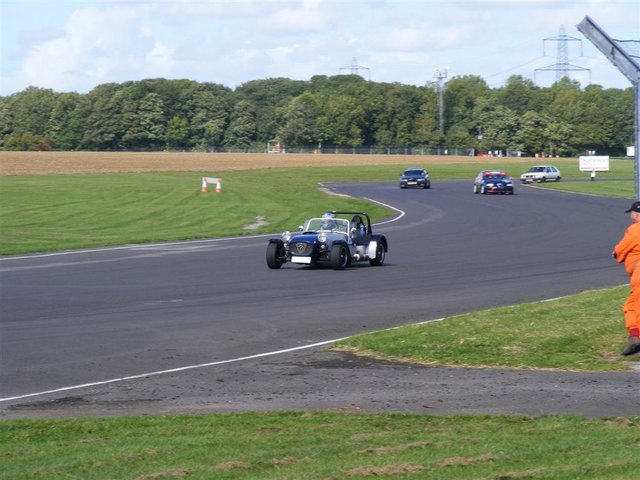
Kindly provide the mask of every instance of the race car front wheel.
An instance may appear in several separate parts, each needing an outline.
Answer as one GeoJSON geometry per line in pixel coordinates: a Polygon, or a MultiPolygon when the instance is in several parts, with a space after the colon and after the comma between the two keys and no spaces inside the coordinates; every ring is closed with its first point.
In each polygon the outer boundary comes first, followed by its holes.
{"type": "Polygon", "coordinates": [[[267,247],[266,256],[266,261],[269,268],[274,269],[280,269],[284,261],[282,260],[283,254],[283,246],[278,243],[269,243],[267,247]]]}
{"type": "Polygon", "coordinates": [[[337,244],[332,246],[330,254],[331,265],[333,269],[338,270],[342,270],[346,268],[349,264],[350,257],[349,256],[349,250],[345,244],[337,244]]]}

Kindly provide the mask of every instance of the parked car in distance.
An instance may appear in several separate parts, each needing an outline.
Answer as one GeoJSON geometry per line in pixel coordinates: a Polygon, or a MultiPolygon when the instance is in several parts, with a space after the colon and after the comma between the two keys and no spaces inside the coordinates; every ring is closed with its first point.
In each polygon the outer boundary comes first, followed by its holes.
{"type": "Polygon", "coordinates": [[[288,262],[306,267],[322,265],[326,265],[336,270],[343,270],[354,263],[367,262],[372,266],[379,266],[383,264],[388,250],[388,243],[386,237],[382,234],[373,233],[369,215],[364,212],[343,212],[333,211],[324,213],[321,217],[311,218],[298,228],[298,233],[293,234],[287,230],[278,238],[273,238],[269,240],[266,253],[266,263],[270,269],[280,269],[282,265],[288,262]]]}
{"type": "Polygon", "coordinates": [[[400,178],[400,188],[404,189],[410,187],[422,188],[427,189],[431,187],[431,183],[430,178],[428,173],[425,169],[418,167],[411,168],[405,169],[400,178]]]}
{"type": "Polygon", "coordinates": [[[514,191],[513,182],[506,172],[493,170],[481,170],[474,179],[473,192],[476,194],[480,193],[483,194],[491,193],[502,194],[508,194],[513,195],[514,191]]]}
{"type": "Polygon", "coordinates": [[[561,180],[561,174],[559,169],[552,165],[534,165],[526,172],[520,176],[521,181],[523,184],[527,183],[538,182],[555,181],[557,182],[561,180]]]}

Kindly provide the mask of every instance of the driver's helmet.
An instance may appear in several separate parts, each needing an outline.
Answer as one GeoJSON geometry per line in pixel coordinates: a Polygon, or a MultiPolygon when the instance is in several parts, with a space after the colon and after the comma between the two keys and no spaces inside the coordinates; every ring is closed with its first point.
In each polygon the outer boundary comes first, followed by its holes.
{"type": "Polygon", "coordinates": [[[334,214],[330,212],[325,212],[322,216],[323,221],[321,227],[323,229],[332,229],[336,228],[336,225],[335,218],[334,214]]]}

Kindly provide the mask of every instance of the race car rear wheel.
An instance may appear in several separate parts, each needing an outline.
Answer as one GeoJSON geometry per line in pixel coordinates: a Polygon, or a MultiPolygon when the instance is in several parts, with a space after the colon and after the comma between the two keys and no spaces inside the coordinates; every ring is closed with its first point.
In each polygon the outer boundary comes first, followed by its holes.
{"type": "Polygon", "coordinates": [[[371,266],[380,266],[384,263],[386,254],[385,247],[383,243],[382,242],[378,242],[376,248],[376,253],[375,258],[370,259],[370,262],[369,260],[371,266]]]}
{"type": "Polygon", "coordinates": [[[266,261],[269,268],[274,269],[280,269],[284,261],[282,260],[283,256],[283,248],[282,244],[276,243],[269,243],[267,247],[266,256],[266,261]]]}
{"type": "Polygon", "coordinates": [[[346,268],[349,264],[350,257],[349,256],[349,250],[345,244],[336,244],[332,246],[330,254],[330,259],[332,268],[336,270],[342,270],[346,268]]]}

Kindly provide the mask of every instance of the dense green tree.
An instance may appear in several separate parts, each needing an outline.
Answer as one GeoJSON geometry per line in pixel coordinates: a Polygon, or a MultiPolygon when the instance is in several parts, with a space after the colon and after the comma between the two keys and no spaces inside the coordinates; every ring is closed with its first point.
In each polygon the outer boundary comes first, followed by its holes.
{"type": "Polygon", "coordinates": [[[227,91],[219,86],[211,84],[205,84],[197,87],[191,94],[183,110],[189,115],[191,144],[198,150],[213,150],[222,144],[230,113],[230,104],[227,91]]]}
{"type": "Polygon", "coordinates": [[[139,149],[143,150],[156,149],[160,148],[165,142],[164,136],[166,128],[164,117],[164,105],[161,97],[157,93],[149,92],[138,102],[132,102],[128,104],[131,109],[125,117],[125,121],[127,128],[123,137],[123,143],[126,148],[135,150],[139,149]]]}
{"type": "Polygon", "coordinates": [[[306,146],[315,144],[320,141],[317,135],[316,120],[318,116],[313,94],[306,92],[296,97],[291,99],[284,112],[283,117],[283,124],[278,133],[278,138],[286,145],[291,145],[306,146]]]}
{"type": "Polygon", "coordinates": [[[12,134],[5,138],[4,146],[5,150],[12,151],[48,151],[52,149],[52,144],[51,140],[44,136],[31,134],[12,134]]]}
{"type": "Polygon", "coordinates": [[[333,96],[325,97],[326,102],[324,106],[322,124],[325,128],[326,142],[333,145],[341,145],[353,147],[357,147],[363,145],[363,126],[365,122],[366,116],[363,106],[355,97],[347,95],[337,95],[333,96]]]}
{"type": "Polygon", "coordinates": [[[235,104],[231,113],[229,125],[225,133],[224,144],[230,147],[238,147],[244,149],[248,149],[257,139],[256,110],[254,105],[250,102],[246,100],[241,100],[235,104]]]}
{"type": "Polygon", "coordinates": [[[23,91],[14,95],[10,99],[10,106],[12,114],[12,132],[14,135],[29,134],[43,136],[47,135],[47,128],[50,116],[54,106],[56,94],[50,89],[44,89],[33,87],[29,87],[23,91]]]}
{"type": "Polygon", "coordinates": [[[383,146],[413,146],[417,119],[420,113],[424,98],[422,92],[416,87],[405,86],[398,84],[387,85],[376,98],[375,104],[379,107],[375,110],[375,119],[373,125],[375,144],[383,146]]]}
{"type": "Polygon", "coordinates": [[[550,121],[544,130],[544,136],[548,147],[545,153],[546,155],[555,156],[568,156],[572,150],[570,143],[573,131],[573,128],[567,123],[560,121],[550,121]]]}
{"type": "Polygon", "coordinates": [[[255,105],[257,133],[257,140],[265,144],[270,140],[275,138],[280,127],[278,112],[288,105],[290,100],[296,97],[304,92],[306,88],[306,82],[293,80],[285,78],[269,78],[271,79],[256,80],[245,83],[236,88],[234,93],[239,100],[245,99],[255,105]]]}
{"type": "Polygon", "coordinates": [[[57,95],[50,115],[47,129],[49,138],[50,138],[56,150],[77,150],[81,143],[84,133],[84,127],[77,122],[78,118],[77,113],[83,103],[83,96],[74,92],[69,93],[62,93],[57,95]]]}
{"type": "Polygon", "coordinates": [[[100,85],[90,92],[88,95],[91,106],[91,110],[87,120],[87,127],[83,141],[90,149],[99,150],[119,150],[122,146],[121,140],[122,138],[122,108],[121,104],[122,98],[118,93],[121,87],[114,83],[100,85]]]}
{"type": "Polygon", "coordinates": [[[613,153],[619,155],[625,155],[627,146],[634,145],[635,141],[634,132],[634,88],[630,87],[624,90],[612,89],[607,89],[602,92],[603,102],[607,109],[599,114],[611,120],[612,130],[611,143],[607,152],[613,153]]]}
{"type": "Polygon", "coordinates": [[[490,95],[490,90],[486,83],[482,78],[477,76],[467,75],[468,76],[455,77],[446,83],[446,87],[443,94],[444,106],[444,117],[445,131],[450,127],[455,125],[459,127],[466,128],[470,135],[474,134],[476,124],[476,120],[472,117],[471,113],[479,102],[490,95]]]}
{"type": "Polygon", "coordinates": [[[79,150],[153,150],[166,148],[208,150],[261,148],[277,136],[289,147],[358,147],[367,145],[376,151],[432,147],[441,149],[518,150],[528,154],[578,155],[590,149],[602,154],[623,155],[634,140],[633,89],[605,89],[595,84],[582,89],[578,82],[565,78],[549,87],[542,88],[519,76],[511,76],[503,87],[491,90],[482,78],[470,75],[451,79],[444,86],[444,133],[439,130],[436,93],[432,88],[368,81],[357,75],[313,76],[306,82],[280,78],[250,81],[233,90],[218,84],[181,80],[152,79],[100,85],[87,94],[63,93],[32,87],[8,97],[0,97],[0,148],[79,150]]]}
{"type": "Polygon", "coordinates": [[[448,148],[452,148],[458,150],[462,150],[466,152],[475,147],[477,143],[473,137],[469,133],[468,129],[463,126],[454,126],[446,132],[446,136],[440,140],[440,144],[444,143],[448,148]]]}
{"type": "Polygon", "coordinates": [[[438,129],[437,112],[437,104],[435,92],[431,89],[422,89],[422,97],[414,123],[413,140],[412,144],[422,146],[435,147],[441,143],[440,133],[438,129]]]}
{"type": "Polygon", "coordinates": [[[537,111],[540,107],[540,100],[537,95],[538,87],[530,80],[517,75],[508,78],[505,86],[496,90],[494,97],[496,103],[509,109],[513,112],[520,115],[528,111],[537,111]]]}
{"type": "Polygon", "coordinates": [[[181,150],[186,148],[189,144],[189,122],[184,118],[175,116],[169,120],[166,133],[166,141],[168,146],[173,149],[177,149],[181,150]]]}
{"type": "Polygon", "coordinates": [[[546,151],[548,144],[545,135],[548,123],[547,119],[542,115],[534,111],[527,111],[520,118],[520,128],[513,138],[514,148],[522,152],[526,155],[532,156],[546,151]]]}
{"type": "Polygon", "coordinates": [[[493,111],[484,113],[481,119],[483,126],[483,137],[480,143],[480,148],[483,150],[506,152],[508,150],[514,150],[517,146],[513,140],[517,133],[520,127],[518,117],[513,111],[503,106],[497,105],[493,111]]]}
{"type": "Polygon", "coordinates": [[[2,149],[4,145],[5,138],[11,134],[13,121],[12,118],[12,111],[10,106],[9,97],[0,97],[0,149],[2,149]]]}

